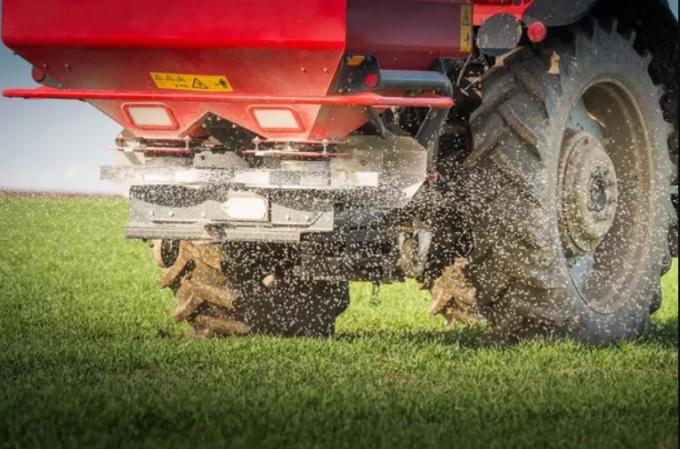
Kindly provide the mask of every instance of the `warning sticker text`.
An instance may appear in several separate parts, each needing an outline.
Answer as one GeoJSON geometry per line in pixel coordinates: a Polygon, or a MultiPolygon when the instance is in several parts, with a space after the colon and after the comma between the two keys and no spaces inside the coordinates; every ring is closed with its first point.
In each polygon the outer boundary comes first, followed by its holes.
{"type": "Polygon", "coordinates": [[[233,92],[233,88],[225,75],[209,75],[189,74],[177,73],[151,72],[150,75],[156,86],[161,89],[183,90],[211,92],[233,92]]]}

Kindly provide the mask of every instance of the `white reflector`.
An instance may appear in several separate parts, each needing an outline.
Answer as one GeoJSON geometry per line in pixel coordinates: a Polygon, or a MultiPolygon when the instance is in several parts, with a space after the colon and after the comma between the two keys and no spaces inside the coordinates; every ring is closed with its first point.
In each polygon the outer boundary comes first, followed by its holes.
{"type": "Polygon", "coordinates": [[[301,128],[297,118],[294,112],[288,109],[261,109],[253,109],[253,114],[260,127],[263,129],[276,130],[298,130],[301,128]]]}
{"type": "Polygon", "coordinates": [[[256,197],[232,197],[225,202],[223,206],[228,216],[233,219],[248,221],[255,221],[264,220],[267,216],[268,209],[267,202],[264,198],[256,197]]]}
{"type": "Polygon", "coordinates": [[[130,118],[135,125],[140,128],[152,128],[175,129],[177,125],[171,113],[166,107],[162,106],[144,105],[145,106],[128,105],[126,109],[130,118]]]}

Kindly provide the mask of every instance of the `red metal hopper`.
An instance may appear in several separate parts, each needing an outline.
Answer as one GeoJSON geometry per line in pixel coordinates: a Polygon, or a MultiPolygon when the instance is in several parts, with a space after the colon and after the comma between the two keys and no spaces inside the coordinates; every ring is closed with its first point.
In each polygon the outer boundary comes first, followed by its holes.
{"type": "Polygon", "coordinates": [[[294,2],[273,2],[269,0],[208,0],[192,3],[157,0],[44,0],[39,3],[7,0],[3,2],[3,41],[34,66],[34,78],[50,86],[32,90],[7,90],[4,95],[32,98],[64,98],[85,99],[138,137],[177,138],[201,134],[200,124],[210,112],[270,140],[305,141],[339,140],[368,121],[368,107],[409,106],[451,108],[451,99],[427,93],[405,98],[403,89],[385,89],[379,85],[381,70],[427,70],[438,57],[461,57],[470,51],[471,25],[460,26],[470,20],[471,10],[468,0],[298,0],[294,2]],[[356,80],[356,73],[366,76],[356,80]]]}

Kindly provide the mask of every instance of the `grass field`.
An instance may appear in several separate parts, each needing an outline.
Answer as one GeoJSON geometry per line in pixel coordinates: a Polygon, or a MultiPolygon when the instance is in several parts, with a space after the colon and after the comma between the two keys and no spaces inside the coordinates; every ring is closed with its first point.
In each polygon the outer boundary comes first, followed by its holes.
{"type": "Polygon", "coordinates": [[[0,198],[0,448],[79,447],[83,448],[190,447],[239,448],[474,448],[674,448],[678,442],[678,320],[677,263],[665,281],[665,304],[655,317],[655,328],[645,339],[602,349],[585,348],[568,342],[532,342],[509,348],[488,346],[477,329],[443,330],[438,319],[427,317],[427,299],[412,283],[382,287],[380,305],[370,305],[370,286],[358,283],[352,287],[352,305],[339,321],[337,337],[330,339],[279,339],[262,337],[197,341],[183,336],[186,329],[170,320],[172,297],[155,286],[159,274],[144,243],[123,240],[126,202],[107,200],[0,198]]]}

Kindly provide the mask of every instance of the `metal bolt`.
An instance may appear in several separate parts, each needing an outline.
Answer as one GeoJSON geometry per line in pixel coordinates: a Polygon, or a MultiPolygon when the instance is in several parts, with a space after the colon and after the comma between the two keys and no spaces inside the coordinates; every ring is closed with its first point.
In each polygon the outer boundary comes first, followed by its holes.
{"type": "Polygon", "coordinates": [[[284,217],[284,218],[286,221],[290,221],[291,218],[290,215],[286,214],[284,217]]]}
{"type": "Polygon", "coordinates": [[[173,211],[169,211],[168,214],[168,216],[172,217],[173,215],[174,217],[174,213],[173,211]]]}
{"type": "Polygon", "coordinates": [[[149,211],[149,216],[154,216],[155,214],[153,210],[149,211]]]}

